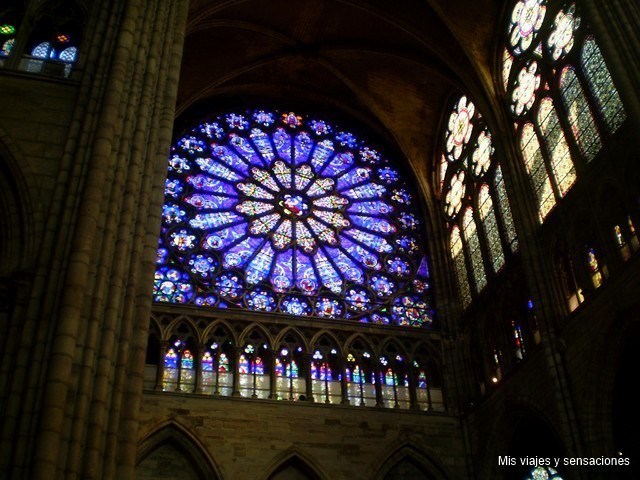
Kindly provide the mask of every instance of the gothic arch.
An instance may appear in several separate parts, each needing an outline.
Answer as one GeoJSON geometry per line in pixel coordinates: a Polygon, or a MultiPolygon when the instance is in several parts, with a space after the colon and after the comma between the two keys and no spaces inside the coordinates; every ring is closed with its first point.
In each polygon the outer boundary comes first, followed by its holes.
{"type": "Polygon", "coordinates": [[[36,192],[32,180],[33,176],[22,170],[27,163],[20,161],[21,156],[19,150],[5,131],[0,127],[0,186],[0,210],[2,214],[0,223],[4,238],[0,238],[0,255],[3,259],[1,274],[5,273],[9,274],[12,270],[24,267],[25,262],[32,258],[33,240],[36,236],[32,226],[35,222],[31,192],[36,192]]]}
{"type": "Polygon", "coordinates": [[[294,468],[307,475],[310,480],[329,480],[331,477],[326,474],[315,459],[305,453],[295,446],[292,446],[278,455],[272,460],[266,469],[266,474],[260,479],[265,480],[275,480],[279,478],[274,476],[288,467],[294,468]]]}
{"type": "Polygon", "coordinates": [[[213,459],[209,454],[204,444],[188,429],[173,420],[158,426],[158,427],[139,442],[137,452],[136,467],[140,467],[138,466],[155,451],[162,446],[169,445],[178,451],[187,459],[198,475],[201,480],[218,480],[223,478],[219,468],[213,459]]]}
{"type": "Polygon", "coordinates": [[[422,478],[410,477],[416,480],[445,480],[451,477],[446,472],[445,467],[436,460],[432,456],[416,447],[411,442],[407,442],[397,448],[384,458],[375,469],[375,475],[370,477],[376,480],[393,480],[397,478],[398,473],[397,469],[403,466],[410,466],[424,474],[422,478]]]}

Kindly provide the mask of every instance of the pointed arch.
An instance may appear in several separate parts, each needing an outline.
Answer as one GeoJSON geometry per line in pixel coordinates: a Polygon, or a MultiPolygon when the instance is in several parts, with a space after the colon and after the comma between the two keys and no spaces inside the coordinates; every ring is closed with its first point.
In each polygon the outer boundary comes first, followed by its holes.
{"type": "Polygon", "coordinates": [[[328,480],[331,478],[321,467],[316,460],[295,446],[291,446],[286,450],[282,452],[274,458],[266,469],[265,475],[261,477],[264,480],[281,480],[287,477],[279,477],[278,474],[284,471],[289,467],[306,475],[311,480],[328,480]]]}
{"type": "Polygon", "coordinates": [[[192,468],[198,479],[207,480],[218,480],[223,478],[220,469],[207,450],[205,446],[191,431],[173,420],[159,426],[139,442],[137,451],[136,468],[137,478],[145,478],[138,475],[138,469],[144,465],[145,460],[152,458],[153,454],[163,448],[173,449],[179,460],[184,459],[192,468]]]}
{"type": "Polygon", "coordinates": [[[389,480],[409,478],[413,480],[445,480],[451,477],[446,472],[445,467],[432,456],[418,448],[409,442],[405,442],[386,456],[375,469],[375,476],[370,477],[376,480],[389,480]],[[403,470],[406,474],[412,476],[401,477],[403,470]],[[416,477],[415,474],[422,474],[422,477],[416,477]]]}

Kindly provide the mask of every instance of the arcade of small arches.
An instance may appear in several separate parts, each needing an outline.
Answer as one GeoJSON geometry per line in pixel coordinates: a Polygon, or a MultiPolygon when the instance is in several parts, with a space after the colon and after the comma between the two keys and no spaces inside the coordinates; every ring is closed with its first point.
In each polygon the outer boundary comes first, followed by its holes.
{"type": "Polygon", "coordinates": [[[258,316],[253,320],[224,319],[156,312],[153,319],[147,354],[146,389],[187,394],[309,402],[324,404],[391,408],[421,411],[445,411],[441,370],[436,338],[429,342],[418,335],[384,331],[366,335],[336,329],[305,326],[297,328],[275,324],[264,327],[258,316]]]}

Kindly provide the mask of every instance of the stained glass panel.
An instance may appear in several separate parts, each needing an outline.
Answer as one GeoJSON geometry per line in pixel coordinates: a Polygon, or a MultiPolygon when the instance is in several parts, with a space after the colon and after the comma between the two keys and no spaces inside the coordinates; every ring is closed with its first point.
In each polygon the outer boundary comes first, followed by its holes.
{"type": "Polygon", "coordinates": [[[575,4],[571,4],[568,8],[559,11],[555,19],[547,40],[547,44],[551,57],[554,61],[562,58],[572,50],[575,41],[574,32],[577,31],[580,25],[580,18],[575,15],[575,4]]]}
{"type": "MultiPolygon", "coordinates": [[[[207,119],[178,138],[170,154],[158,258],[156,301],[217,306],[219,301],[228,306],[267,312],[349,318],[375,322],[408,296],[425,306],[414,319],[392,317],[394,323],[429,326],[433,317],[428,279],[417,272],[424,256],[424,245],[420,240],[415,194],[381,149],[368,145],[357,135],[307,115],[263,110],[234,112],[207,119]]],[[[461,102],[454,144],[469,141],[468,120],[474,111],[472,102],[461,102]]]]}
{"type": "Polygon", "coordinates": [[[508,41],[515,54],[519,55],[529,48],[541,27],[545,17],[546,11],[546,0],[521,0],[516,3],[511,15],[508,31],[508,41]]]}
{"type": "Polygon", "coordinates": [[[476,291],[481,291],[486,285],[486,275],[479,241],[477,228],[473,214],[473,209],[469,207],[466,210],[463,219],[463,234],[466,241],[468,253],[472,269],[472,276],[475,280],[476,291]]]}
{"type": "Polygon", "coordinates": [[[454,266],[460,298],[464,308],[466,308],[471,302],[471,294],[463,250],[463,245],[458,226],[454,226],[451,232],[450,245],[450,251],[454,266]]]}
{"type": "Polygon", "coordinates": [[[546,170],[539,143],[533,124],[527,123],[522,130],[521,139],[521,147],[527,171],[532,181],[533,187],[536,194],[540,221],[542,222],[546,217],[555,204],[555,199],[550,179],[546,170]]]}
{"type": "Polygon", "coordinates": [[[518,250],[518,240],[509,200],[507,194],[501,168],[499,165],[495,172],[494,183],[496,195],[496,201],[504,226],[507,241],[510,246],[512,253],[518,250]]]}
{"type": "Polygon", "coordinates": [[[502,76],[504,88],[506,92],[508,87],[512,67],[513,63],[513,57],[506,47],[503,52],[502,76]]]}
{"type": "Polygon", "coordinates": [[[567,143],[554,106],[552,101],[548,96],[541,101],[537,120],[551,158],[551,168],[554,179],[558,187],[561,196],[564,196],[576,180],[576,172],[570,154],[569,147],[567,143]]]}
{"type": "Polygon", "coordinates": [[[512,113],[518,116],[526,114],[531,109],[536,98],[536,93],[541,83],[541,76],[538,70],[538,63],[535,61],[529,61],[527,65],[520,70],[515,80],[515,85],[511,93],[511,109],[512,113]]]}
{"type": "Polygon", "coordinates": [[[580,63],[587,79],[592,93],[598,105],[601,114],[610,132],[615,132],[624,121],[626,116],[622,102],[598,46],[593,38],[587,38],[584,43],[580,55],[580,63]]]}
{"type": "Polygon", "coordinates": [[[493,206],[493,202],[488,185],[484,184],[480,189],[478,201],[480,217],[483,225],[487,243],[489,247],[489,254],[494,272],[498,272],[504,264],[505,260],[496,218],[493,206]]]}
{"type": "Polygon", "coordinates": [[[458,160],[464,147],[470,140],[473,128],[472,122],[475,112],[475,107],[473,103],[468,100],[465,96],[462,96],[456,105],[448,120],[447,131],[445,138],[445,145],[447,153],[451,159],[458,160]]]}
{"type": "Polygon", "coordinates": [[[581,152],[588,162],[592,160],[602,146],[601,139],[596,127],[595,122],[583,90],[573,68],[568,66],[563,69],[560,80],[560,90],[564,105],[567,112],[573,135],[580,148],[581,152]]]}

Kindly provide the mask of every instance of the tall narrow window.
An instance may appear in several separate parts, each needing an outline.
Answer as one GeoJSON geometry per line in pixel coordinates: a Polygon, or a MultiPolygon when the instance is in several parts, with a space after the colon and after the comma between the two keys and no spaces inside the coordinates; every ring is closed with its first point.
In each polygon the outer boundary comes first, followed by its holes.
{"type": "Polygon", "coordinates": [[[506,21],[505,46],[502,55],[501,77],[506,86],[506,100],[520,135],[523,158],[536,196],[539,218],[542,223],[558,200],[565,196],[575,183],[580,169],[596,157],[603,145],[622,123],[626,117],[622,103],[598,46],[581,14],[579,4],[571,1],[555,0],[520,0],[514,2],[506,21]]]}
{"type": "Polygon", "coordinates": [[[496,160],[492,135],[484,119],[474,104],[465,96],[461,96],[453,104],[443,137],[441,162],[437,184],[442,189],[443,211],[450,228],[449,246],[461,302],[465,309],[471,302],[472,292],[478,293],[484,289],[491,276],[499,272],[506,262],[505,245],[510,253],[515,253],[518,247],[516,232],[500,166],[496,160]]]}

